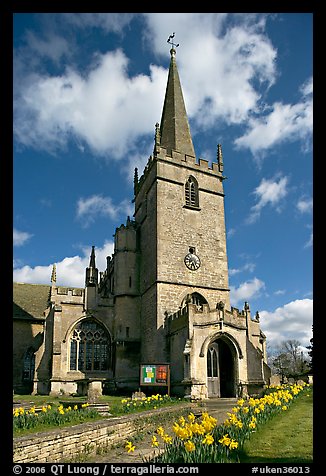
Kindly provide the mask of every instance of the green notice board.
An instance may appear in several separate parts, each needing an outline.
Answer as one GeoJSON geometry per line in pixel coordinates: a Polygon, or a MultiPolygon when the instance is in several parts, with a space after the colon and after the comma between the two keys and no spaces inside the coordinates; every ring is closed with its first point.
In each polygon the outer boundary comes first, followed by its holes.
{"type": "Polygon", "coordinates": [[[168,392],[169,394],[170,380],[170,371],[169,364],[141,364],[140,369],[140,386],[146,385],[155,386],[155,385],[168,386],[168,392]]]}

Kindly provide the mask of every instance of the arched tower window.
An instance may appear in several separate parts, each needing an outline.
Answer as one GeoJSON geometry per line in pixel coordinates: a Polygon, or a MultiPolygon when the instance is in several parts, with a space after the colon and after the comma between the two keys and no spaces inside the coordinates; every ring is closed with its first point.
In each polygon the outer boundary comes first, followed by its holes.
{"type": "Polygon", "coordinates": [[[185,185],[185,202],[186,206],[195,207],[199,207],[198,181],[192,176],[190,176],[187,181],[185,185]]]}
{"type": "Polygon", "coordinates": [[[204,305],[208,304],[207,300],[200,294],[196,292],[187,295],[183,300],[181,304],[181,309],[185,307],[188,303],[191,304],[195,304],[197,308],[197,310],[203,311],[203,305],[204,305]]]}
{"type": "Polygon", "coordinates": [[[102,325],[90,319],[83,319],[74,329],[70,338],[70,370],[78,370],[82,372],[108,370],[110,365],[110,358],[111,342],[109,334],[102,325]]]}

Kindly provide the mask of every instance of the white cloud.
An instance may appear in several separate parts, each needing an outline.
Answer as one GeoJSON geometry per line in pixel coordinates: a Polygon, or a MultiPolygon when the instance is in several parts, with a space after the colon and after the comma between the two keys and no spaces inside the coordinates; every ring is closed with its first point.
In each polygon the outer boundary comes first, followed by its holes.
{"type": "Polygon", "coordinates": [[[287,189],[288,181],[288,177],[282,177],[278,179],[270,179],[270,180],[263,178],[260,184],[256,188],[253,193],[255,194],[258,201],[252,208],[251,206],[251,212],[247,220],[247,223],[254,223],[260,216],[262,210],[265,206],[269,205],[274,208],[278,211],[280,211],[279,205],[282,200],[287,194],[288,190],[287,189]]]}
{"type": "MultiPolygon", "coordinates": [[[[140,74],[130,77],[128,71],[128,59],[121,50],[94,55],[93,63],[81,72],[71,65],[62,74],[57,76],[43,73],[26,63],[15,70],[14,129],[15,137],[21,144],[54,152],[59,148],[65,147],[72,137],[80,147],[87,145],[95,154],[117,159],[121,159],[135,150],[135,141],[146,134],[152,143],[155,122],[160,120],[168,70],[151,64],[149,75],[140,74]]],[[[194,119],[195,128],[213,126],[218,119],[231,123],[239,123],[247,121],[249,112],[256,109],[261,94],[253,85],[253,79],[270,86],[275,80],[275,66],[276,52],[267,36],[263,34],[264,25],[263,16],[187,13],[143,14],[148,26],[143,29],[145,44],[159,54],[168,55],[167,33],[174,29],[178,32],[178,39],[182,44],[182,51],[176,55],[187,107],[188,115],[194,119]]],[[[64,18],[74,26],[82,28],[98,26],[109,31],[122,31],[132,18],[126,14],[67,14],[64,18]]],[[[29,47],[40,56],[52,50],[53,58],[59,58],[63,53],[64,40],[60,44],[58,36],[52,34],[51,39],[38,40],[34,34],[29,39],[29,47]]]]}
{"type": "Polygon", "coordinates": [[[274,293],[274,295],[284,295],[286,291],[287,290],[281,289],[280,290],[276,290],[274,293]]]}
{"type": "Polygon", "coordinates": [[[68,23],[74,26],[81,28],[90,28],[97,27],[101,28],[107,32],[121,33],[126,25],[129,24],[135,15],[136,14],[130,13],[126,13],[122,14],[118,13],[63,13],[62,18],[68,23]]]}
{"type": "Polygon", "coordinates": [[[150,76],[139,74],[133,77],[128,77],[128,60],[121,50],[97,55],[88,75],[82,74],[70,67],[60,77],[37,73],[28,75],[23,79],[19,78],[19,91],[16,90],[14,105],[15,124],[14,129],[15,137],[21,144],[54,152],[59,148],[65,147],[70,139],[74,138],[81,147],[83,142],[89,146],[93,153],[107,157],[118,159],[123,157],[133,149],[132,144],[139,137],[154,131],[154,126],[158,119],[157,115],[160,110],[166,83],[167,72],[162,67],[150,66],[150,76]]]}
{"type": "Polygon", "coordinates": [[[303,346],[309,345],[309,341],[312,336],[313,312],[313,299],[303,299],[290,302],[281,307],[279,307],[272,312],[266,311],[259,312],[261,319],[261,327],[267,338],[267,342],[272,345],[278,344],[282,341],[290,339],[299,340],[303,346]]]}
{"type": "Polygon", "coordinates": [[[247,263],[240,268],[234,268],[229,270],[229,275],[231,276],[235,275],[239,273],[248,271],[249,272],[253,272],[256,266],[254,263],[247,263]]]}
{"type": "MultiPolygon", "coordinates": [[[[91,249],[89,246],[82,249],[82,256],[66,257],[61,261],[56,263],[57,286],[61,286],[84,287],[85,279],[85,271],[89,264],[91,249]]],[[[36,267],[25,266],[13,270],[13,282],[20,282],[38,284],[50,284],[53,263],[45,266],[34,266],[36,267]]],[[[106,268],[106,257],[112,254],[114,245],[112,242],[105,242],[102,248],[95,248],[96,260],[96,266],[100,271],[104,271],[106,268]]]]}
{"type": "Polygon", "coordinates": [[[76,214],[77,218],[82,224],[84,227],[88,227],[92,223],[100,216],[107,217],[113,219],[117,218],[119,213],[123,213],[131,217],[133,213],[132,203],[131,205],[130,200],[124,199],[120,204],[116,205],[112,201],[111,197],[104,197],[101,195],[93,195],[86,198],[80,198],[77,203],[77,210],[76,214]]]}
{"type": "Polygon", "coordinates": [[[238,303],[246,301],[257,298],[260,294],[260,293],[265,287],[265,283],[257,278],[256,277],[251,280],[245,282],[241,284],[236,288],[235,286],[230,286],[230,292],[231,304],[237,305],[238,303]]]}
{"type": "Polygon", "coordinates": [[[274,146],[283,142],[300,140],[305,144],[311,137],[313,122],[312,79],[311,79],[300,89],[304,95],[301,102],[294,104],[284,104],[281,102],[275,102],[270,108],[269,114],[256,117],[251,117],[248,122],[248,131],[242,136],[238,138],[234,142],[237,148],[249,148],[254,156],[258,156],[258,153],[262,153],[274,146]]]}
{"type": "Polygon", "coordinates": [[[309,248],[313,246],[313,231],[312,233],[311,231],[310,236],[307,242],[305,243],[304,248],[309,248]]]}
{"type": "Polygon", "coordinates": [[[310,213],[312,210],[313,206],[313,202],[312,198],[301,198],[297,203],[297,209],[302,213],[310,213]]]}
{"type": "Polygon", "coordinates": [[[17,247],[22,246],[34,235],[27,232],[23,232],[18,230],[14,228],[13,233],[13,245],[17,247]]]}
{"type": "Polygon", "coordinates": [[[177,61],[185,98],[188,115],[194,119],[196,125],[200,128],[214,125],[220,118],[228,123],[240,123],[246,120],[250,111],[256,108],[261,95],[252,84],[254,78],[261,84],[265,82],[268,88],[275,80],[275,66],[276,52],[267,36],[262,33],[262,24],[256,16],[256,24],[246,15],[233,15],[213,13],[164,13],[156,14],[146,14],[149,30],[147,34],[153,42],[154,49],[161,54],[167,54],[166,42],[168,32],[177,31],[175,41],[180,43],[180,50],[177,54],[177,61]]]}

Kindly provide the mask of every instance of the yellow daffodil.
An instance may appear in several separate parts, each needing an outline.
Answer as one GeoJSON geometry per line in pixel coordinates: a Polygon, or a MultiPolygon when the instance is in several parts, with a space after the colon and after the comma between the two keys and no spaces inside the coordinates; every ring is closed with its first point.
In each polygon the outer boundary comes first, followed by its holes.
{"type": "Polygon", "coordinates": [[[188,419],[191,423],[194,422],[195,418],[195,416],[191,411],[188,416],[188,419]]]}
{"type": "Polygon", "coordinates": [[[214,441],[214,439],[212,435],[211,434],[207,434],[204,438],[202,442],[204,443],[202,444],[211,445],[214,441]]]}
{"type": "Polygon", "coordinates": [[[152,447],[158,447],[159,445],[159,443],[155,435],[154,436],[153,434],[151,443],[152,447]]]}
{"type": "Polygon", "coordinates": [[[231,450],[234,449],[238,448],[238,442],[237,442],[233,439],[232,439],[229,445],[229,447],[231,450]]]}
{"type": "Polygon", "coordinates": [[[222,437],[222,438],[218,440],[220,444],[221,443],[224,446],[229,446],[229,445],[231,441],[231,440],[228,435],[229,434],[227,434],[222,437]]]}
{"type": "Polygon", "coordinates": [[[167,444],[172,444],[173,439],[172,438],[172,437],[166,434],[165,433],[162,437],[164,442],[167,444]]]}
{"type": "Polygon", "coordinates": [[[135,446],[131,443],[133,442],[128,441],[125,446],[125,448],[128,452],[129,453],[134,451],[135,450],[135,446]]]}
{"type": "Polygon", "coordinates": [[[186,451],[191,452],[195,450],[195,446],[193,442],[190,440],[188,440],[188,441],[184,443],[184,444],[186,451]]]}

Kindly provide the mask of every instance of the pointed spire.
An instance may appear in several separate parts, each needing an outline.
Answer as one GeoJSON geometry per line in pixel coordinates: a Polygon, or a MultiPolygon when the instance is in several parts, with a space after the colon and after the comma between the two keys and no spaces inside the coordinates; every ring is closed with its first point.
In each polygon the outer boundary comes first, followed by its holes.
{"type": "Polygon", "coordinates": [[[90,259],[90,263],[88,268],[86,268],[86,273],[85,286],[93,286],[98,284],[98,269],[96,268],[95,259],[95,246],[92,246],[92,249],[90,259]]]}
{"type": "Polygon", "coordinates": [[[195,157],[195,153],[191,136],[183,95],[180,81],[175,56],[176,58],[176,51],[174,43],[170,51],[171,58],[165,97],[161,120],[160,135],[160,145],[167,149],[167,153],[171,155],[171,150],[175,150],[183,154],[186,154],[195,157]]]}
{"type": "Polygon", "coordinates": [[[55,285],[56,281],[56,264],[53,264],[53,266],[51,276],[51,284],[52,286],[55,285]]]}
{"type": "Polygon", "coordinates": [[[92,246],[92,249],[90,258],[90,262],[89,267],[92,268],[96,268],[95,259],[95,246],[92,246]]]}

